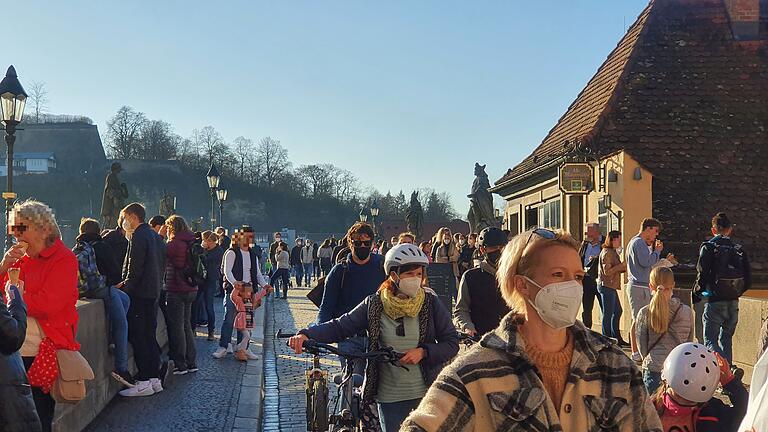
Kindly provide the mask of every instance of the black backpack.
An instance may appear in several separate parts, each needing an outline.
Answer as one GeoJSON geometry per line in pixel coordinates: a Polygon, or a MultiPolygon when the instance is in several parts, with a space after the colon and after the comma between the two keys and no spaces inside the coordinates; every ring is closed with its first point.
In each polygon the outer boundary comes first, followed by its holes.
{"type": "Polygon", "coordinates": [[[188,245],[187,254],[183,271],[183,275],[187,283],[193,286],[200,286],[204,284],[207,277],[207,272],[204,261],[205,251],[199,244],[193,242],[188,245]]]}
{"type": "Polygon", "coordinates": [[[722,300],[734,300],[739,298],[745,291],[745,278],[747,262],[744,251],[740,245],[735,244],[731,245],[714,243],[712,241],[703,243],[702,247],[710,250],[713,256],[711,269],[712,275],[709,286],[707,288],[711,295],[722,300]]]}

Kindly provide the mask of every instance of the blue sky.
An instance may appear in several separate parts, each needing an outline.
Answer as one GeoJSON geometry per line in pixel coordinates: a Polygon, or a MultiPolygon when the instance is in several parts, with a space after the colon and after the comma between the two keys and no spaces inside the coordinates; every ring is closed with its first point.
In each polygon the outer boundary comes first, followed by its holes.
{"type": "Polygon", "coordinates": [[[281,140],[295,165],[326,161],[351,170],[366,184],[382,191],[430,187],[452,193],[455,210],[465,215],[474,162],[485,163],[492,183],[528,154],[548,132],[646,5],[645,0],[515,1],[344,1],[242,1],[210,2],[175,0],[89,1],[49,2],[28,0],[3,3],[4,64],[15,64],[22,84],[41,80],[48,85],[51,112],[88,115],[104,132],[106,120],[122,105],[129,105],[153,118],[169,121],[180,134],[188,136],[193,129],[212,124],[229,141],[240,135],[256,139],[268,135],[281,140]]]}

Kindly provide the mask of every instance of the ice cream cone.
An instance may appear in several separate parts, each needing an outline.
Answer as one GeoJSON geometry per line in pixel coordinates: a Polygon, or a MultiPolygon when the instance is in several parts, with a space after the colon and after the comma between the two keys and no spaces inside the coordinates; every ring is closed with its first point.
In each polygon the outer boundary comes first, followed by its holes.
{"type": "Polygon", "coordinates": [[[19,281],[20,268],[10,268],[8,271],[9,282],[13,285],[17,285],[19,281]]]}

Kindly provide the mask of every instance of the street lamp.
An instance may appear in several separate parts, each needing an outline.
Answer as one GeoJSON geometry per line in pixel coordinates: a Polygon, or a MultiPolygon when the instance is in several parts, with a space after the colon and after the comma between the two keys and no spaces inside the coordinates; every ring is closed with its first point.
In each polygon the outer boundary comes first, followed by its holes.
{"type": "Polygon", "coordinates": [[[226,201],[228,193],[227,189],[221,188],[219,188],[216,193],[217,193],[217,197],[219,202],[219,210],[220,208],[219,217],[219,222],[223,227],[223,212],[224,202],[226,201]]]}
{"type": "MultiPolygon", "coordinates": [[[[15,140],[15,135],[16,127],[22,120],[27,95],[17,77],[15,68],[11,65],[8,69],[5,77],[0,82],[0,107],[3,125],[5,126],[7,149],[7,189],[2,195],[6,202],[6,224],[8,224],[10,214],[16,195],[13,191],[13,147],[15,140]]],[[[13,238],[11,233],[7,233],[5,245],[7,251],[13,244],[13,238]]]]}
{"type": "Polygon", "coordinates": [[[380,210],[375,200],[374,200],[372,204],[370,209],[370,213],[372,218],[372,222],[374,233],[374,238],[378,237],[376,226],[376,218],[379,214],[379,210],[380,210]]]}
{"type": "Polygon", "coordinates": [[[359,220],[362,222],[367,222],[369,214],[369,211],[367,207],[363,207],[360,212],[359,215],[359,220]]]}
{"type": "Polygon", "coordinates": [[[215,229],[216,219],[215,215],[216,203],[216,199],[217,197],[216,192],[218,188],[220,179],[220,175],[213,163],[211,165],[206,175],[207,179],[208,185],[211,191],[211,201],[212,205],[211,214],[211,229],[215,229]]]}

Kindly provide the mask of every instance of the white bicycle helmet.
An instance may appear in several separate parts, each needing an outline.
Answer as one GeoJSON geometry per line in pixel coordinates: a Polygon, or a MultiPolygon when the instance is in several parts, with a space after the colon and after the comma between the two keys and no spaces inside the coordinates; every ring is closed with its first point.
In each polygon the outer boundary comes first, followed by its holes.
{"type": "Polygon", "coordinates": [[[705,403],[711,399],[718,385],[720,378],[720,370],[715,355],[702,344],[688,342],[677,346],[668,355],[663,365],[662,378],[678,395],[690,401],[698,403],[705,403]]]}
{"type": "Polygon", "coordinates": [[[398,267],[404,265],[414,264],[426,267],[429,263],[428,257],[424,253],[419,247],[413,244],[400,244],[395,246],[386,253],[384,265],[385,272],[388,276],[393,267],[398,267]]]}

